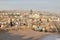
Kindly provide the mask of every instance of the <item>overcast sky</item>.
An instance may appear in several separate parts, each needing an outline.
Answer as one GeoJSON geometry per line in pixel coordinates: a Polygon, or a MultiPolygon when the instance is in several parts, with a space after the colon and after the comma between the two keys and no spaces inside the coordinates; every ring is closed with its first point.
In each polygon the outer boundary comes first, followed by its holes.
{"type": "Polygon", "coordinates": [[[16,10],[23,9],[31,9],[44,10],[53,11],[57,12],[55,11],[59,12],[60,10],[60,0],[0,0],[0,10],[5,10],[9,9],[7,10],[11,9],[9,10],[14,9],[18,9],[16,10]]]}

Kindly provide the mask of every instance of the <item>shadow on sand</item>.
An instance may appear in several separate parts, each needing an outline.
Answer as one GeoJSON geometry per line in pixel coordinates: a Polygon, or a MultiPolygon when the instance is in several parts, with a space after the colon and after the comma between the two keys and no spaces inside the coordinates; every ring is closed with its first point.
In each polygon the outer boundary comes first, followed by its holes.
{"type": "MultiPolygon", "coordinates": [[[[13,30],[12,32],[9,32],[10,31],[2,30],[2,31],[0,31],[0,40],[41,40],[42,37],[50,34],[43,34],[42,32],[41,35],[37,35],[36,37],[35,34],[37,34],[38,32],[36,33],[34,32],[34,33],[31,33],[31,31],[30,32],[28,32],[28,36],[26,35],[24,33],[22,34],[22,33],[20,33],[19,31],[18,32],[16,31],[15,33],[13,30]],[[29,34],[32,34],[32,35],[29,34]],[[32,36],[33,35],[33,36],[32,36]],[[31,36],[31,37],[30,37],[31,36]]],[[[25,32],[26,33],[26,32],[25,32]]],[[[40,33],[39,33],[40,34],[40,33]]]]}
{"type": "Polygon", "coordinates": [[[33,40],[32,37],[28,38],[24,38],[26,39],[22,38],[26,36],[22,35],[14,35],[6,31],[2,31],[1,33],[0,31],[0,40],[33,40]]]}

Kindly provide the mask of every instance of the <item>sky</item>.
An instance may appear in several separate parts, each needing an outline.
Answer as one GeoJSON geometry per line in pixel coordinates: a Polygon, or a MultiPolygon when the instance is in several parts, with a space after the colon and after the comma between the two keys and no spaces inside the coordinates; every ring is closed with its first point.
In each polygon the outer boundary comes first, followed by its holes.
{"type": "Polygon", "coordinates": [[[25,9],[30,10],[28,9],[39,10],[43,10],[50,11],[59,12],[60,10],[60,0],[0,0],[0,10],[18,10],[25,9]]]}

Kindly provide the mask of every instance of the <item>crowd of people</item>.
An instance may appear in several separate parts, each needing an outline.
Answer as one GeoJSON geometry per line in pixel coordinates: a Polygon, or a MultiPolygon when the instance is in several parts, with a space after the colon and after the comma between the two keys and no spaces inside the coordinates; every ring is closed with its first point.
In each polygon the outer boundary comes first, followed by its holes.
{"type": "MultiPolygon", "coordinates": [[[[43,30],[43,31],[47,31],[48,30],[48,31],[52,31],[52,29],[56,29],[55,27],[52,26],[52,28],[50,24],[48,17],[47,18],[43,17],[44,16],[38,13],[32,13],[32,10],[30,11],[30,13],[24,13],[22,14],[22,13],[16,13],[16,15],[12,13],[4,16],[2,16],[2,17],[0,16],[0,27],[2,27],[2,28],[10,28],[10,27],[22,27],[22,26],[25,26],[25,28],[29,28],[34,30],[42,31],[43,30]],[[51,30],[50,29],[51,29],[51,30]]],[[[56,30],[53,30],[56,31],[56,30]]]]}

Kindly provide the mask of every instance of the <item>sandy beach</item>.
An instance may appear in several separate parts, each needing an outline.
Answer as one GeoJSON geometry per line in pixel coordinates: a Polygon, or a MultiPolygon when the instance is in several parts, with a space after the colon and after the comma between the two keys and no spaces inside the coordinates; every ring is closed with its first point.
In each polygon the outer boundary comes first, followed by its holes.
{"type": "Polygon", "coordinates": [[[25,30],[12,30],[8,31],[0,32],[0,40],[41,40],[39,39],[46,35],[52,34],[53,33],[43,32],[34,31],[32,30],[29,29],[25,30]]]}

